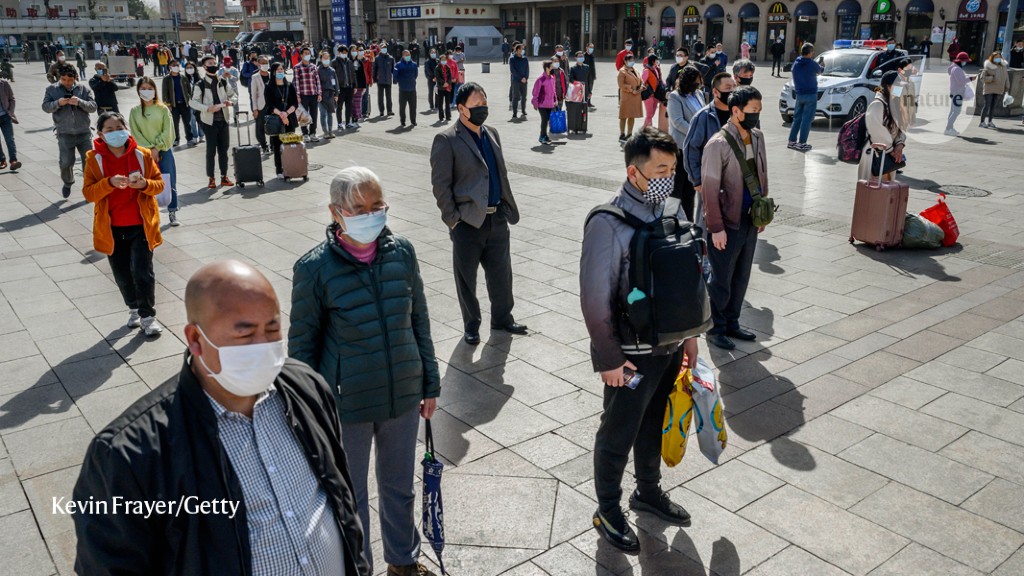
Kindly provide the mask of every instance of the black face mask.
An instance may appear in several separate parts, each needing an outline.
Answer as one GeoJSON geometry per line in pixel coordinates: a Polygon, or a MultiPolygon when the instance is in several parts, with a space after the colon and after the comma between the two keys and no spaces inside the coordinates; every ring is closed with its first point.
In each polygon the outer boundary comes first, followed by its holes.
{"type": "Polygon", "coordinates": [[[205,69],[208,74],[213,75],[217,73],[218,67],[216,66],[205,66],[205,69]]]}
{"type": "Polygon", "coordinates": [[[724,105],[728,105],[728,99],[731,94],[731,92],[719,92],[718,98],[719,102],[723,104],[724,105]]]}
{"type": "Polygon", "coordinates": [[[760,113],[746,113],[744,119],[739,122],[740,126],[746,130],[749,131],[753,129],[757,126],[759,119],[760,113]]]}
{"type": "Polygon", "coordinates": [[[488,116],[488,106],[476,106],[478,107],[469,108],[469,122],[479,127],[483,125],[488,116]]]}
{"type": "Polygon", "coordinates": [[[748,78],[740,77],[736,79],[740,85],[751,85],[753,80],[753,78],[752,77],[748,78]]]}

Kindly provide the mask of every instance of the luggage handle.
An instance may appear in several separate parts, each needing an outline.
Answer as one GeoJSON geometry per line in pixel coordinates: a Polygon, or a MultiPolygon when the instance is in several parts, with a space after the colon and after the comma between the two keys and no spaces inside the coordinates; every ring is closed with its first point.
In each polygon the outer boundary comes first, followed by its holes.
{"type": "Polygon", "coordinates": [[[872,147],[872,168],[873,166],[875,157],[879,158],[879,164],[877,180],[875,186],[871,186],[871,174],[869,174],[868,182],[868,186],[875,189],[881,189],[882,176],[882,170],[884,167],[884,159],[886,151],[885,150],[872,147]]]}
{"type": "MultiPolygon", "coordinates": [[[[239,146],[241,145],[240,133],[241,122],[236,123],[236,129],[239,146]]],[[[247,130],[248,146],[252,146],[252,135],[247,123],[247,130]]],[[[239,110],[236,114],[237,117],[242,115],[249,116],[251,112],[243,110],[239,110]]]]}

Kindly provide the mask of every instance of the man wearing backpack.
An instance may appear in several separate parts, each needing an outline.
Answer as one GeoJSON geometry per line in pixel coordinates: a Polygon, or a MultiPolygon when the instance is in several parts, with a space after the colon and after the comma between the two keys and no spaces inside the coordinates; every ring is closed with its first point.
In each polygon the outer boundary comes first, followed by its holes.
{"type": "Polygon", "coordinates": [[[708,255],[712,271],[709,291],[714,326],[707,336],[709,344],[731,351],[736,345],[730,338],[751,341],[757,337],[739,326],[739,317],[749,282],[758,233],[764,230],[751,209],[761,197],[768,198],[768,185],[765,141],[762,132],[756,128],[760,116],[762,96],[755,87],[745,86],[734,90],[729,98],[730,118],[719,133],[713,136],[704,149],[702,161],[702,185],[700,190],[709,240],[708,255]]]}
{"type": "MultiPolygon", "coordinates": [[[[638,537],[626,521],[621,507],[622,477],[632,448],[638,489],[629,497],[629,508],[654,514],[666,522],[681,526],[690,526],[690,515],[680,506],[672,502],[659,486],[663,411],[685,354],[691,363],[696,363],[697,339],[693,337],[656,345],[640,342],[639,332],[622,312],[646,296],[630,282],[630,255],[636,227],[603,210],[616,209],[625,217],[649,223],[664,216],[665,203],[673,189],[677,147],[670,135],[648,126],[625,142],[626,181],[608,206],[597,208],[585,226],[581,259],[581,306],[590,337],[592,363],[604,383],[604,412],[594,443],[595,488],[600,506],[593,516],[594,528],[615,547],[631,553],[640,549],[638,537]],[[643,377],[637,386],[630,381],[643,377]]],[[[692,307],[701,306],[706,296],[680,291],[674,298],[658,305],[692,307]]],[[[687,220],[681,208],[674,214],[679,223],[687,220]]]]}

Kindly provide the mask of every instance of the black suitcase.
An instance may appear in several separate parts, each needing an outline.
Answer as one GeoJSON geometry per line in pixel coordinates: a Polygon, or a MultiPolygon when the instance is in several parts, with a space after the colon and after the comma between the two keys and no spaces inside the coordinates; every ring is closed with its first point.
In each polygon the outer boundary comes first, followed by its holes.
{"type": "Polygon", "coordinates": [[[588,108],[586,102],[576,102],[566,101],[566,107],[567,127],[568,131],[575,133],[586,133],[588,122],[588,108]]]}
{"type": "MultiPolygon", "coordinates": [[[[261,147],[252,144],[251,133],[247,124],[248,145],[242,145],[240,135],[240,124],[236,124],[238,145],[232,149],[232,158],[234,166],[234,175],[237,188],[244,188],[246,182],[255,182],[259,187],[264,187],[261,147]]],[[[248,115],[249,111],[241,111],[237,114],[248,115]]]]}

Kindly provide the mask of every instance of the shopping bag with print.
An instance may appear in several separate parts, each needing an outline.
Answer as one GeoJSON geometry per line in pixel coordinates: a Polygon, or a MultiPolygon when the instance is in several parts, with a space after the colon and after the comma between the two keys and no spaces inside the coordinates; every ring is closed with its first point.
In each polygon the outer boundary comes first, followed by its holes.
{"type": "Polygon", "coordinates": [[[693,380],[691,370],[684,364],[678,375],[673,388],[667,400],[663,422],[661,454],[666,466],[673,467],[681,462],[685,454],[693,412],[693,402],[691,390],[693,380]]]}
{"type": "Polygon", "coordinates": [[[956,243],[959,233],[958,226],[954,217],[945,202],[945,194],[939,194],[937,203],[921,212],[919,215],[936,224],[943,230],[944,234],[942,245],[948,247],[956,243]]]}
{"type": "Polygon", "coordinates": [[[554,134],[567,133],[567,116],[565,110],[559,110],[555,109],[550,114],[550,122],[549,131],[554,134]]]}
{"type": "Polygon", "coordinates": [[[703,359],[698,357],[696,364],[692,371],[693,377],[691,388],[693,403],[695,430],[701,451],[713,464],[718,464],[719,458],[727,444],[727,435],[720,392],[712,369],[703,359]]]}

